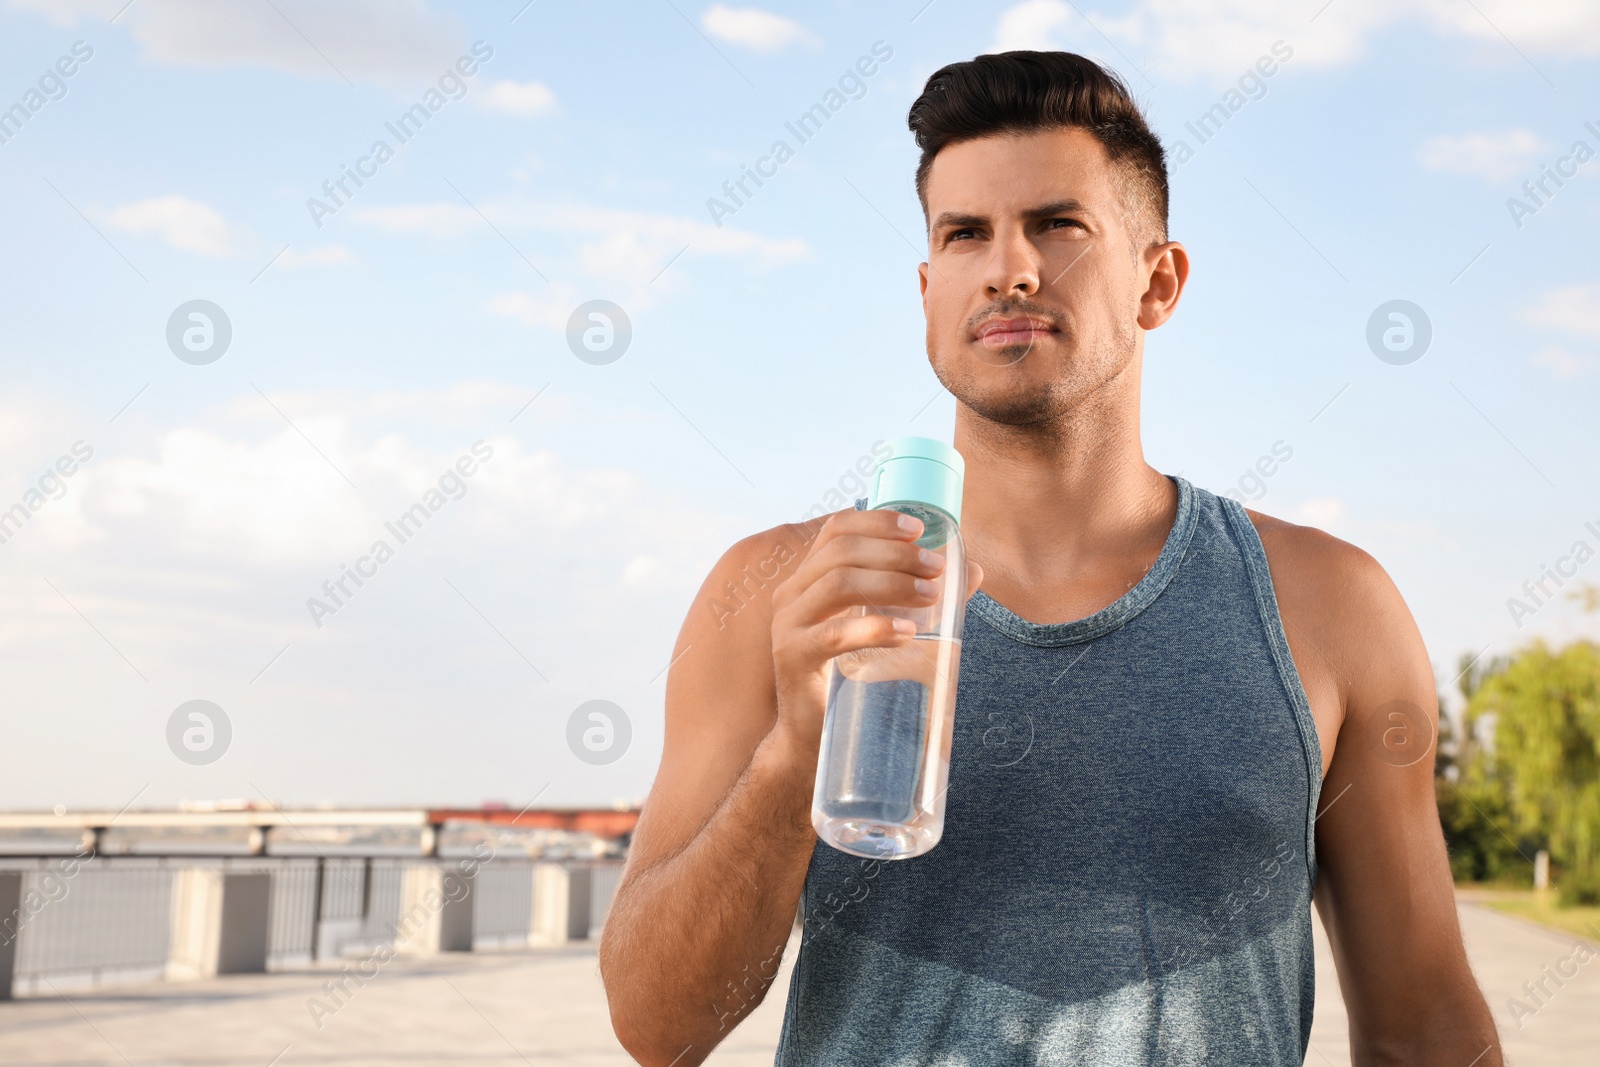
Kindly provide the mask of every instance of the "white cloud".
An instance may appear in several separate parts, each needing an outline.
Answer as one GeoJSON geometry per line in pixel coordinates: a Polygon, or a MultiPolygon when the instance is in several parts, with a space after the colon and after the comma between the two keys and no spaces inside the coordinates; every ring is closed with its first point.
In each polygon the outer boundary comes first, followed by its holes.
{"type": "Polygon", "coordinates": [[[26,455],[26,448],[37,440],[46,440],[45,428],[48,424],[34,403],[22,404],[18,395],[8,389],[7,398],[14,406],[0,422],[0,456],[16,455],[21,456],[26,455]]]}
{"type": "Polygon", "coordinates": [[[1425,10],[1435,28],[1486,41],[1503,48],[1508,40],[1522,51],[1567,57],[1600,56],[1600,6],[1589,0],[1477,0],[1472,4],[1460,4],[1450,0],[1413,0],[1416,6],[1425,10]]]}
{"type": "Polygon", "coordinates": [[[470,208],[455,203],[435,202],[437,203],[355,208],[354,215],[357,221],[391,234],[424,234],[435,237],[453,237],[483,223],[470,208]]]}
{"type": "Polygon", "coordinates": [[[511,292],[495,294],[486,302],[486,307],[491,313],[516,320],[528,328],[545,328],[558,332],[564,332],[569,318],[582,299],[577,290],[568,284],[557,282],[535,293],[511,292]]]}
{"type": "MultiPolygon", "coordinates": [[[[246,551],[261,564],[313,561],[321,557],[318,545],[351,543],[377,524],[342,479],[295,431],[280,421],[278,429],[262,440],[192,426],[170,431],[156,441],[153,454],[107,460],[92,470],[103,517],[113,525],[128,520],[162,517],[171,523],[172,548],[189,552],[246,551]]],[[[363,477],[376,465],[369,458],[359,464],[346,445],[349,424],[335,416],[314,415],[296,419],[296,424],[349,475],[363,477]]]]}
{"type": "Polygon", "coordinates": [[[1546,294],[1521,315],[1525,320],[1539,326],[1589,339],[1600,340],[1600,282],[1574,284],[1556,289],[1546,294]]]}
{"type": "Polygon", "coordinates": [[[155,233],[173,247],[211,258],[229,258],[240,250],[241,235],[231,228],[215,209],[206,204],[175,194],[141,201],[114,208],[107,219],[111,226],[124,232],[140,235],[155,233]]]}
{"type": "Polygon", "coordinates": [[[555,94],[546,86],[538,82],[519,82],[499,79],[472,98],[481,108],[525,116],[535,116],[553,113],[557,108],[555,94]]]}
{"type": "MultiPolygon", "coordinates": [[[[531,385],[476,381],[434,393],[267,392],[358,484],[350,488],[250,389],[178,423],[132,410],[67,482],[66,494],[45,504],[0,549],[0,642],[9,689],[33,709],[12,731],[22,751],[79,753],[73,764],[9,772],[0,783],[0,804],[122,804],[140,790],[150,803],[169,804],[181,797],[250,795],[250,780],[286,799],[334,798],[343,803],[416,804],[419,790],[452,803],[497,794],[530,794],[572,767],[560,732],[571,708],[598,695],[617,700],[634,716],[636,749],[617,781],[570,774],[556,803],[586,803],[647,782],[660,708],[658,678],[700,577],[745,524],[716,493],[703,493],[706,505],[662,487],[628,456],[609,464],[576,444],[569,453],[526,443],[534,414],[542,421],[568,397],[553,389],[520,424],[505,421],[532,393],[531,385]],[[197,695],[219,702],[234,720],[236,747],[202,780],[167,752],[162,729],[174,706],[197,695]],[[318,629],[305,603],[382,538],[397,553],[318,629]],[[451,497],[415,536],[402,540],[385,527],[434,488],[451,497]],[[458,493],[439,479],[480,438],[494,448],[458,493]],[[482,733],[449,730],[446,712],[468,700],[496,739],[486,751],[482,733]],[[610,635],[618,618],[629,618],[631,656],[618,658],[610,635]],[[395,781],[396,765],[421,768],[410,780],[395,781]]],[[[105,419],[15,396],[0,405],[0,466],[32,481],[85,430],[105,419]]]]}
{"type": "MultiPolygon", "coordinates": [[[[1108,52],[1107,40],[1084,16],[1081,11],[1063,0],[1025,0],[1003,11],[997,26],[994,41],[987,51],[993,53],[1020,50],[1048,51],[1063,50],[1082,55],[1104,66],[1120,71],[1131,84],[1137,81],[1143,87],[1148,87],[1130,59],[1114,49],[1108,52]]],[[[913,82],[919,90],[931,70],[913,82]]]]}
{"type": "Polygon", "coordinates": [[[1513,129],[1502,131],[1433,136],[1422,143],[1417,154],[1418,163],[1430,170],[1474,175],[1495,183],[1507,181],[1534,169],[1540,156],[1550,151],[1550,146],[1530,130],[1513,129]]]}
{"type": "Polygon", "coordinates": [[[1129,53],[1130,61],[1171,78],[1231,82],[1279,39],[1293,50],[1293,66],[1322,67],[1343,65],[1361,59],[1375,33],[1405,22],[1419,23],[1445,37],[1468,37],[1502,49],[1506,62],[1521,62],[1505,41],[1532,55],[1587,56],[1600,54],[1600,6],[1589,0],[1479,0],[1473,5],[1450,0],[1338,0],[1322,9],[1311,25],[1303,8],[1273,0],[1143,0],[1122,16],[1081,8],[1092,26],[1078,21],[1074,6],[1064,0],[1026,0],[1003,10],[997,22],[996,47],[1065,48],[1080,51],[1103,33],[1129,53]],[[1076,42],[1067,40],[1068,27],[1075,27],[1076,42]]]}
{"type": "Polygon", "coordinates": [[[275,265],[289,269],[305,267],[344,265],[356,263],[356,258],[349,248],[343,245],[336,244],[309,248],[302,251],[291,247],[278,258],[275,265]]]}
{"type": "Polygon", "coordinates": [[[1206,80],[1218,85],[1234,81],[1281,40],[1279,60],[1291,65],[1319,66],[1347,62],[1360,56],[1368,30],[1392,16],[1374,0],[1339,0],[1322,14],[1315,27],[1307,28],[1303,11],[1288,11],[1276,0],[1145,0],[1123,17],[1089,12],[1095,26],[1130,52],[1132,60],[1167,77],[1183,80],[1206,80]],[[1293,53],[1288,61],[1283,61],[1282,49],[1293,53]]]}
{"type": "Polygon", "coordinates": [[[1531,361],[1534,365],[1546,368],[1558,379],[1568,379],[1579,376],[1587,369],[1588,361],[1580,357],[1575,356],[1558,346],[1550,346],[1534,355],[1531,361]]]}
{"type": "MultiPolygon", "coordinates": [[[[634,539],[632,522],[619,536],[595,528],[654,495],[636,474],[619,470],[577,471],[548,448],[529,452],[517,437],[497,431],[530,398],[530,387],[480,379],[430,391],[359,393],[344,391],[268,392],[273,404],[294,418],[294,429],[253,391],[234,396],[189,424],[173,428],[133,423],[115,449],[100,447],[68,483],[68,492],[47,504],[5,547],[7,552],[59,558],[66,539],[78,544],[127,537],[149,545],[127,557],[200,573],[221,559],[232,572],[250,572],[332,562],[383,534],[382,522],[426,492],[475,438],[486,437],[496,452],[469,490],[497,500],[486,527],[462,528],[451,535],[471,541],[526,538],[530,521],[548,532],[566,531],[598,548],[597,538],[617,546],[634,539]],[[330,462],[359,487],[352,490],[330,462]]],[[[29,426],[32,431],[0,442],[0,463],[35,478],[71,440],[60,417],[42,420],[29,408],[0,407],[0,426],[29,426]]],[[[658,564],[674,550],[642,536],[626,550],[607,553],[614,581],[637,581],[655,572],[637,561],[643,555],[658,564]]],[[[562,406],[562,396],[540,395],[540,411],[562,406]]]]}
{"type": "MultiPolygon", "coordinates": [[[[298,412],[330,411],[357,421],[402,415],[408,420],[423,414],[433,422],[479,425],[486,415],[508,414],[527,399],[523,389],[503,382],[467,379],[444,388],[372,393],[343,390],[325,390],[303,393],[270,393],[276,403],[298,412]]],[[[231,423],[281,418],[262,406],[260,397],[252,391],[234,399],[221,413],[231,423]]]]}
{"type": "MultiPolygon", "coordinates": [[[[433,10],[422,0],[237,0],[223,5],[210,0],[137,0],[115,24],[129,30],[142,47],[145,58],[172,65],[208,67],[258,66],[313,78],[404,85],[440,75],[469,46],[458,20],[433,10]]],[[[126,6],[126,0],[9,0],[10,6],[38,11],[59,24],[71,24],[83,17],[109,20],[126,6]]]]}
{"type": "Polygon", "coordinates": [[[631,586],[642,585],[655,573],[659,570],[659,564],[655,559],[649,556],[640,555],[632,558],[622,570],[621,579],[623,584],[631,586]]]}
{"type": "MultiPolygon", "coordinates": [[[[576,247],[580,268],[591,276],[646,284],[674,257],[687,248],[694,255],[715,255],[753,259],[758,267],[771,268],[806,258],[810,246],[801,238],[773,238],[730,226],[720,227],[688,217],[508,197],[480,204],[485,216],[502,229],[574,235],[584,239],[576,247]]],[[[463,205],[440,201],[435,203],[354,208],[355,221],[390,233],[449,237],[486,227],[475,211],[463,205]]]]}
{"type": "Polygon", "coordinates": [[[760,52],[769,53],[779,51],[793,44],[817,45],[821,43],[815,35],[794,20],[757,8],[731,8],[721,4],[714,4],[701,16],[701,26],[713,37],[760,52]]]}
{"type": "Polygon", "coordinates": [[[1067,48],[1067,38],[1064,32],[1075,16],[1073,9],[1062,0],[1026,0],[1002,12],[990,52],[997,53],[1014,50],[1055,50],[1067,48]]]}
{"type": "Polygon", "coordinates": [[[628,228],[609,232],[592,241],[583,242],[577,249],[579,267],[589,277],[619,279],[638,286],[647,285],[661,271],[664,261],[660,255],[660,248],[648,243],[637,229],[628,228]]]}

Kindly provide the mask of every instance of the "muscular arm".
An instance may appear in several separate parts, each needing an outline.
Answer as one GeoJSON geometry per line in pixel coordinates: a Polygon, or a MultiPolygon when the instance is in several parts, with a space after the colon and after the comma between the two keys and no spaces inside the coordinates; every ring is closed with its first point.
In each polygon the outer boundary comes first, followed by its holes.
{"type": "Polygon", "coordinates": [[[657,825],[644,833],[652,860],[630,860],[631,871],[604,933],[601,962],[619,1041],[645,1066],[698,1064],[761,1001],[778,971],[816,838],[808,820],[812,784],[801,757],[769,736],[758,747],[732,787],[699,826],[658,780],[650,796],[661,822],[678,821],[676,826],[657,825]]]}
{"type": "Polygon", "coordinates": [[[1466,959],[1433,785],[1433,743],[1437,736],[1437,706],[1432,669],[1420,635],[1397,589],[1378,564],[1363,552],[1324,533],[1252,514],[1262,536],[1290,643],[1313,707],[1327,763],[1315,831],[1319,876],[1314,898],[1331,943],[1350,1023],[1352,1062],[1359,1066],[1386,1064],[1497,1067],[1502,1063],[1494,1023],[1466,959]]]}
{"type": "Polygon", "coordinates": [[[603,932],[600,963],[618,1039],[645,1066],[699,1063],[747,1012],[744,1000],[759,1002],[787,941],[815,836],[809,824],[810,780],[800,755],[784,751],[781,738],[768,738],[777,715],[770,637],[771,586],[794,572],[811,531],[782,527],[734,545],[706,578],[681,630],[667,682],[663,757],[630,848],[628,864],[603,932]],[[741,601],[725,590],[729,582],[743,583],[741,601]]]}
{"type": "Polygon", "coordinates": [[[829,659],[853,648],[896,645],[911,640],[882,615],[841,615],[847,607],[868,602],[920,605],[933,599],[914,592],[913,577],[938,573],[918,560],[914,531],[899,528],[894,512],[843,512],[807,526],[781,527],[741,542],[727,553],[704,583],[679,636],[667,685],[665,749],[601,940],[600,963],[615,1031],[626,1050],[647,1067],[696,1065],[760,1002],[781,962],[816,838],[809,820],[829,659]]]}

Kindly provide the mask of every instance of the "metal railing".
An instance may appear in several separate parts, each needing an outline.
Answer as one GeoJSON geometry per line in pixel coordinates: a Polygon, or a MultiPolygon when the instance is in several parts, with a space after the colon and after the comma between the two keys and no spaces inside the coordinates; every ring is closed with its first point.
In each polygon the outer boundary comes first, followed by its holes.
{"type": "Polygon", "coordinates": [[[163,860],[138,858],[112,863],[102,860],[83,861],[71,879],[65,879],[49,861],[9,861],[0,868],[23,871],[21,897],[24,907],[13,930],[0,931],[0,937],[16,937],[13,995],[50,991],[50,984],[73,987],[118,980],[144,980],[161,975],[168,953],[171,873],[163,860]]]}
{"type": "Polygon", "coordinates": [[[592,864],[591,903],[591,937],[596,936],[602,925],[620,881],[624,865],[620,862],[592,864]]]}
{"type": "MultiPolygon", "coordinates": [[[[454,868],[456,860],[387,857],[195,857],[101,856],[79,861],[70,877],[63,874],[59,858],[0,858],[0,872],[22,871],[20,905],[11,923],[0,930],[0,946],[14,938],[12,996],[27,996],[114,982],[150,980],[164,974],[171,942],[174,875],[181,870],[218,869],[228,874],[267,873],[270,877],[266,969],[285,969],[394,944],[407,868],[427,865],[454,868]]],[[[535,907],[537,859],[497,856],[480,862],[471,888],[473,949],[528,946],[535,907]]],[[[587,909],[591,934],[599,931],[623,867],[619,861],[561,862],[563,868],[589,868],[587,909]]]]}
{"type": "Polygon", "coordinates": [[[475,885],[474,928],[474,947],[487,947],[511,944],[528,944],[535,892],[532,863],[513,864],[496,862],[479,869],[475,885]]]}

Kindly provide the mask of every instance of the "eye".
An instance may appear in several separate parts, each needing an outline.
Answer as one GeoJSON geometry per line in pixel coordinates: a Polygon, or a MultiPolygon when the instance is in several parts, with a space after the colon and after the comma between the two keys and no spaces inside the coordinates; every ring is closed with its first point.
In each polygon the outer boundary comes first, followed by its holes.
{"type": "Polygon", "coordinates": [[[1076,228],[1086,232],[1087,228],[1082,223],[1075,219],[1067,218],[1053,218],[1046,220],[1044,227],[1047,230],[1054,230],[1064,228],[1076,228]]]}
{"type": "Polygon", "coordinates": [[[963,235],[975,236],[976,232],[975,229],[969,227],[953,231],[947,236],[947,242],[955,241],[963,239],[963,235]]]}

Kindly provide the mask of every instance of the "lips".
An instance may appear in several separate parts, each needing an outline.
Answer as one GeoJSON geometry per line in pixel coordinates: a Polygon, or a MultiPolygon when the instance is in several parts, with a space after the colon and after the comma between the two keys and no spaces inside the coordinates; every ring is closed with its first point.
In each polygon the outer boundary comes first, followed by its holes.
{"type": "Polygon", "coordinates": [[[986,321],[976,330],[975,339],[986,347],[996,348],[1019,344],[1030,344],[1054,332],[1054,328],[1045,320],[1033,317],[1015,317],[1011,318],[994,318],[986,321]]]}

